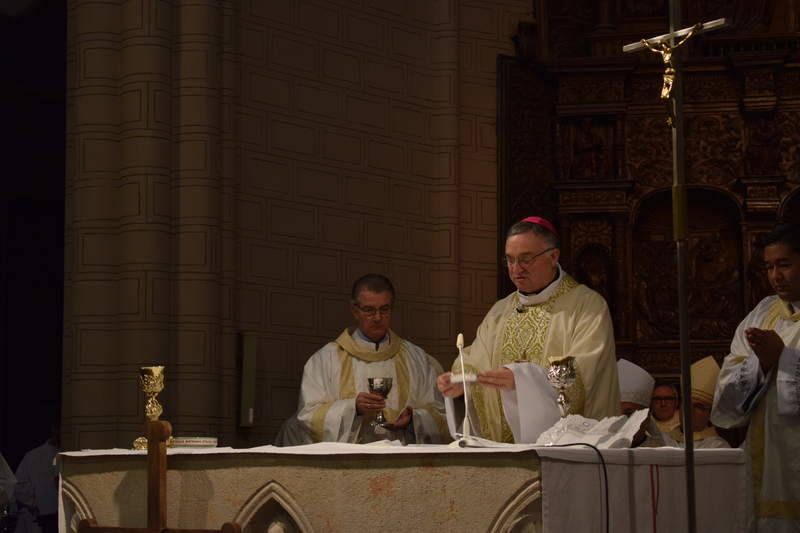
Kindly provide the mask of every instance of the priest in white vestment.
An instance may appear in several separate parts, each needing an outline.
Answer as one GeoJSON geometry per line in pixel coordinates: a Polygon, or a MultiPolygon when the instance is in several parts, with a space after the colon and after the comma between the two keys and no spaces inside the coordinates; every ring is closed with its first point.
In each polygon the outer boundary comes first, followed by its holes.
{"type": "Polygon", "coordinates": [[[711,419],[719,427],[738,427],[749,423],[745,445],[750,461],[754,502],[755,529],[777,533],[800,530],[800,224],[785,224],[777,227],[765,237],[764,258],[769,283],[777,294],[765,298],[747,315],[737,328],[730,353],[725,359],[720,374],[711,419]]]}
{"type": "Polygon", "coordinates": [[[357,327],[344,330],[335,341],[327,344],[311,356],[304,368],[298,412],[284,424],[276,439],[276,446],[291,446],[324,441],[365,443],[387,439],[410,443],[444,443],[450,441],[444,416],[442,398],[436,387],[436,377],[442,370],[438,362],[419,347],[401,338],[390,329],[391,313],[395,298],[394,289],[389,279],[379,274],[367,274],[355,282],[352,292],[351,311],[357,327]],[[392,378],[392,387],[387,397],[369,391],[368,378],[392,378]],[[375,418],[382,410],[387,421],[384,426],[376,425],[375,418]]]}
{"type": "MultiPolygon", "coordinates": [[[[716,429],[710,422],[710,415],[720,370],[719,366],[711,355],[691,364],[691,377],[692,421],[693,441],[695,449],[730,448],[729,443],[717,433],[716,429]]],[[[671,445],[684,446],[684,437],[682,425],[678,425],[667,436],[675,442],[671,445]]]]}
{"type": "MultiPolygon", "coordinates": [[[[511,279],[517,290],[494,304],[478,328],[475,340],[464,352],[465,373],[477,375],[479,380],[468,389],[470,434],[501,442],[535,442],[539,434],[559,419],[555,390],[547,383],[546,372],[551,363],[571,357],[577,374],[576,381],[566,390],[571,412],[598,420],[620,414],[620,400],[612,323],[606,302],[600,294],[577,282],[558,265],[560,243],[557,232],[550,222],[540,217],[529,217],[512,226],[507,234],[504,259],[511,279]]],[[[450,380],[451,372],[440,375],[436,384],[445,396],[451,432],[455,435],[462,431],[458,405],[452,400],[463,395],[464,386],[450,380]]],[[[457,376],[462,372],[458,358],[451,369],[457,376]]]]}

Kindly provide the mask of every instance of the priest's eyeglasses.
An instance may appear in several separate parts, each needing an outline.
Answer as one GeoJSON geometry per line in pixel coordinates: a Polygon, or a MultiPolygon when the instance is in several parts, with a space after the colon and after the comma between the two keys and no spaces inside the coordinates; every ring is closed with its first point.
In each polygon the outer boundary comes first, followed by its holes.
{"type": "Polygon", "coordinates": [[[507,255],[502,257],[503,266],[510,267],[516,264],[522,267],[527,267],[533,264],[537,259],[537,258],[546,253],[555,249],[554,247],[550,247],[537,254],[523,254],[515,258],[507,255]]]}
{"type": "Polygon", "coordinates": [[[390,314],[393,308],[389,305],[385,305],[377,308],[371,306],[367,306],[363,307],[356,303],[352,304],[363,314],[367,316],[374,316],[379,313],[382,317],[390,314]]]}
{"type": "Polygon", "coordinates": [[[677,398],[676,397],[668,396],[670,397],[664,396],[654,396],[651,400],[655,403],[672,403],[677,402],[677,398]]]}

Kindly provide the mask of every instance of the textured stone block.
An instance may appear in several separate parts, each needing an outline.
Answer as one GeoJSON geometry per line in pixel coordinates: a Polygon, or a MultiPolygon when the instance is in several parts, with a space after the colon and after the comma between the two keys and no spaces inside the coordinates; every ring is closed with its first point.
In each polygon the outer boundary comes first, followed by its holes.
{"type": "Polygon", "coordinates": [[[420,140],[427,138],[427,126],[428,122],[426,113],[419,110],[410,108],[393,105],[391,109],[391,130],[394,132],[416,137],[420,140]]]}
{"type": "Polygon", "coordinates": [[[335,117],[340,116],[340,97],[338,92],[320,87],[314,87],[297,83],[294,94],[298,111],[330,117],[335,117]]]}
{"type": "Polygon", "coordinates": [[[347,177],[345,180],[345,191],[344,198],[346,202],[353,204],[360,205],[377,209],[386,209],[388,201],[388,191],[387,184],[385,179],[372,179],[357,177],[347,177]]]}
{"type": "Polygon", "coordinates": [[[270,62],[288,67],[293,70],[298,69],[312,72],[316,71],[317,65],[317,48],[313,45],[294,39],[290,39],[280,35],[273,34],[269,55],[270,62]]]}
{"type": "Polygon", "coordinates": [[[81,142],[80,169],[81,172],[113,172],[117,170],[119,163],[119,144],[114,138],[83,138],[79,141],[81,142]]]}
{"type": "Polygon", "coordinates": [[[237,319],[244,323],[252,325],[257,325],[261,324],[265,298],[263,292],[255,288],[241,288],[236,291],[236,315],[237,319]]]}
{"type": "Polygon", "coordinates": [[[327,8],[325,3],[314,3],[304,0],[298,7],[298,15],[299,25],[304,28],[317,34],[335,37],[339,36],[340,23],[339,19],[341,14],[336,10],[327,8]]]}
{"type": "Polygon", "coordinates": [[[405,156],[405,150],[403,146],[399,145],[376,141],[369,141],[367,151],[368,163],[370,167],[401,171],[406,169],[405,156]]]}
{"type": "Polygon", "coordinates": [[[392,204],[392,208],[397,212],[419,216],[425,216],[427,204],[419,200],[426,197],[426,192],[424,188],[411,185],[401,184],[393,184],[391,188],[392,193],[390,196],[392,204]]]}
{"type": "Polygon", "coordinates": [[[337,255],[328,253],[318,253],[298,251],[296,257],[295,279],[304,285],[313,285],[331,287],[339,286],[341,283],[341,270],[340,260],[337,255]]]}
{"type": "Polygon", "coordinates": [[[429,50],[428,37],[427,33],[420,31],[413,31],[405,28],[393,27],[391,30],[391,36],[392,50],[394,53],[410,57],[419,60],[426,59],[429,54],[429,50]]]}
{"type": "Polygon", "coordinates": [[[324,49],[322,53],[323,73],[326,77],[345,81],[356,84],[360,82],[361,73],[361,58],[357,55],[351,54],[329,49],[324,49]]]}
{"type": "Polygon", "coordinates": [[[498,23],[497,12],[492,6],[481,3],[476,3],[472,5],[466,4],[462,2],[459,6],[459,27],[463,31],[479,33],[485,36],[495,37],[498,30],[498,23]]]}
{"type": "Polygon", "coordinates": [[[414,97],[442,104],[451,104],[453,101],[453,80],[452,76],[448,74],[440,75],[415,71],[409,71],[409,93],[414,97]]]}
{"type": "Polygon", "coordinates": [[[263,115],[251,110],[246,113],[238,113],[239,131],[239,138],[241,143],[246,144],[255,149],[264,149],[267,145],[267,120],[263,115]]]}
{"type": "Polygon", "coordinates": [[[311,154],[315,152],[316,146],[316,131],[311,127],[302,125],[278,120],[273,120],[270,125],[271,127],[271,145],[275,148],[305,154],[311,154]]]}
{"type": "Polygon", "coordinates": [[[139,279],[134,278],[117,279],[79,280],[73,281],[72,288],[75,315],[80,316],[94,315],[99,316],[108,316],[128,314],[137,314],[141,308],[139,298],[139,279]]]}
{"type": "Polygon", "coordinates": [[[462,158],[461,163],[461,177],[462,183],[475,186],[496,187],[496,177],[497,163],[494,161],[487,161],[462,158]]]}
{"type": "Polygon", "coordinates": [[[93,45],[89,45],[81,49],[80,60],[77,68],[80,74],[80,85],[87,85],[87,82],[96,82],[102,80],[113,81],[118,77],[119,63],[118,56],[116,50],[110,47],[105,47],[93,45]]]}
{"type": "Polygon", "coordinates": [[[496,256],[497,248],[496,239],[487,236],[479,235],[466,235],[462,233],[460,237],[460,251],[462,260],[467,262],[482,263],[488,265],[495,265],[498,259],[496,256]]]}
{"type": "Polygon", "coordinates": [[[365,69],[365,80],[368,87],[384,90],[397,93],[402,93],[406,91],[406,77],[404,68],[400,65],[374,61],[367,61],[365,69]]]}
{"type": "Polygon", "coordinates": [[[462,106],[486,112],[487,115],[494,116],[496,109],[496,89],[494,85],[487,82],[486,85],[474,83],[468,83],[466,82],[461,85],[461,102],[462,106]]]}
{"type": "Polygon", "coordinates": [[[352,96],[346,97],[346,116],[349,121],[382,129],[386,128],[387,118],[387,105],[386,101],[352,96]]]}
{"type": "MultiPolygon", "coordinates": [[[[339,200],[339,178],[337,174],[321,170],[303,167],[297,167],[295,184],[298,197],[304,197],[329,201],[334,202],[339,200]]],[[[326,141],[326,136],[323,134],[323,154],[325,153],[326,141]]]]}
{"type": "Polygon", "coordinates": [[[252,153],[244,155],[242,174],[247,188],[262,191],[266,191],[286,195],[290,194],[291,190],[291,170],[288,162],[276,159],[260,156],[256,153],[252,153]]]}
{"type": "Polygon", "coordinates": [[[325,158],[348,163],[357,164],[361,163],[362,159],[362,140],[359,136],[330,131],[323,131],[321,134],[321,155],[325,158]]]}
{"type": "Polygon", "coordinates": [[[458,137],[458,120],[457,115],[448,113],[449,114],[433,114],[431,117],[431,138],[435,140],[456,140],[458,137]]]}
{"type": "Polygon", "coordinates": [[[365,226],[366,244],[368,248],[376,250],[390,251],[396,253],[403,253],[406,249],[406,230],[404,226],[373,219],[366,222],[365,226]]]}
{"type": "Polygon", "coordinates": [[[250,245],[247,249],[246,255],[248,255],[249,259],[246,264],[247,270],[251,275],[285,282],[289,282],[291,278],[290,263],[290,252],[285,248],[256,245],[250,245]]]}
{"type": "Polygon", "coordinates": [[[386,48],[387,32],[386,24],[381,20],[371,19],[350,15],[345,22],[345,40],[361,45],[373,50],[382,50],[386,48]]]}
{"type": "Polygon", "coordinates": [[[300,207],[281,205],[272,205],[269,211],[269,229],[271,233],[281,235],[299,238],[312,239],[315,237],[315,218],[313,210],[300,207]]]}
{"type": "Polygon", "coordinates": [[[336,245],[360,246],[362,243],[362,226],[360,217],[350,214],[337,212],[324,212],[320,214],[320,241],[336,245]]]}
{"type": "Polygon", "coordinates": [[[269,296],[269,302],[268,315],[270,324],[274,326],[292,329],[299,329],[307,332],[313,328],[315,323],[314,318],[316,311],[315,299],[311,295],[291,293],[278,291],[273,291],[269,296]]]}
{"type": "Polygon", "coordinates": [[[445,179],[452,177],[452,153],[448,151],[436,152],[431,152],[420,150],[412,150],[412,173],[429,178],[440,179],[445,179]]]}
{"type": "Polygon", "coordinates": [[[409,231],[409,245],[408,249],[411,254],[433,258],[447,258],[452,257],[454,248],[453,243],[452,233],[450,229],[434,229],[412,228],[409,231]]]}
{"type": "Polygon", "coordinates": [[[290,100],[290,86],[289,81],[272,76],[267,76],[254,72],[250,74],[250,98],[255,102],[263,103],[288,109],[290,100]]]}

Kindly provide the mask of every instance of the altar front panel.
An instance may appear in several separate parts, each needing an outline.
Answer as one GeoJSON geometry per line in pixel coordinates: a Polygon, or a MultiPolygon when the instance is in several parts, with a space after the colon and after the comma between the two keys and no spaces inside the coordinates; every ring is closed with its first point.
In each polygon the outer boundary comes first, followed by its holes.
{"type": "MultiPolygon", "coordinates": [[[[236,521],[248,532],[265,532],[270,524],[289,524],[289,531],[317,532],[366,530],[431,532],[452,531],[502,532],[547,531],[605,532],[604,477],[602,466],[594,451],[582,448],[546,448],[521,445],[498,448],[402,447],[324,443],[291,448],[266,447],[248,450],[216,449],[199,452],[169,450],[167,481],[168,527],[218,529],[224,522],[236,521]]],[[[681,531],[687,529],[683,450],[672,448],[603,450],[608,484],[609,532],[640,533],[653,531],[681,531]]],[[[62,533],[70,533],[80,518],[95,518],[100,525],[138,527],[145,526],[145,458],[142,452],[110,450],[93,452],[73,452],[61,455],[62,489],[62,533]]],[[[743,531],[751,516],[745,455],[741,449],[695,451],[698,532],[743,531]]]]}
{"type": "MultiPolygon", "coordinates": [[[[272,448],[270,453],[248,453],[170,454],[168,458],[167,489],[167,526],[173,528],[218,528],[226,521],[237,521],[248,531],[265,531],[268,524],[285,516],[302,532],[352,531],[509,531],[515,526],[540,524],[540,490],[537,454],[531,450],[513,453],[471,453],[456,449],[446,453],[412,453],[385,453],[318,455],[281,453],[281,448],[272,448]]],[[[95,518],[100,525],[144,527],[146,522],[146,482],[145,459],[142,455],[92,455],[62,454],[62,533],[74,528],[80,518],[95,518]]]]}

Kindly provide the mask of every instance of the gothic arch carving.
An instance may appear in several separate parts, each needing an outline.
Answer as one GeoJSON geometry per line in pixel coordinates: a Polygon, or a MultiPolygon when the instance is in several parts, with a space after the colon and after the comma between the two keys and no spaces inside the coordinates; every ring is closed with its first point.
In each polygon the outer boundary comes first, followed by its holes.
{"type": "Polygon", "coordinates": [[[251,533],[269,531],[308,533],[313,533],[311,522],[293,497],[281,484],[272,480],[252,495],[239,511],[233,521],[242,525],[243,533],[251,533]]]}
{"type": "Polygon", "coordinates": [[[532,483],[524,487],[515,495],[501,511],[489,530],[492,533],[537,533],[541,531],[542,512],[541,507],[541,483],[538,479],[532,483]]]}
{"type": "Polygon", "coordinates": [[[77,487],[67,480],[62,480],[62,489],[64,508],[63,512],[67,526],[67,532],[72,533],[77,532],[79,522],[84,519],[94,519],[95,517],[88,503],[83,495],[77,487]]]}

